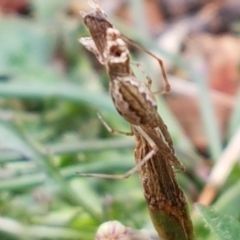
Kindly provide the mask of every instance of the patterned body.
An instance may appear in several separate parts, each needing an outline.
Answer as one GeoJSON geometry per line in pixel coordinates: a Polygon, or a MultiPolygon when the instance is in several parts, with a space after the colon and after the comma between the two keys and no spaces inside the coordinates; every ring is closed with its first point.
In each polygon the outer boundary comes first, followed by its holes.
{"type": "Polygon", "coordinates": [[[115,106],[120,115],[127,121],[131,124],[136,125],[143,125],[147,124],[153,120],[156,116],[155,115],[157,108],[157,104],[154,97],[145,84],[141,82],[136,81],[134,77],[124,76],[126,77],[117,77],[113,79],[110,83],[110,92],[115,106]]]}
{"type": "Polygon", "coordinates": [[[169,150],[174,156],[172,159],[172,165],[183,171],[185,169],[176,157],[171,138],[166,126],[157,111],[157,103],[154,95],[148,86],[144,83],[136,79],[130,67],[130,56],[125,42],[121,38],[121,36],[118,30],[111,28],[107,30],[107,40],[108,40],[104,54],[107,58],[106,65],[110,80],[110,92],[115,106],[120,115],[128,122],[134,125],[140,125],[144,128],[146,127],[152,129],[158,128],[158,132],[162,137],[169,150]]]}

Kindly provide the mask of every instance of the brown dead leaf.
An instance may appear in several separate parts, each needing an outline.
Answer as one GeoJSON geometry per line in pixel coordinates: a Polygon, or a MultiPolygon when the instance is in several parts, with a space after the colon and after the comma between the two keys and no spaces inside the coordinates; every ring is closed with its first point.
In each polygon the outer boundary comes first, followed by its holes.
{"type": "Polygon", "coordinates": [[[29,0],[0,0],[0,12],[7,14],[19,12],[23,10],[29,3],[29,0]]]}
{"type": "MultiPolygon", "coordinates": [[[[197,95],[193,96],[190,96],[182,94],[171,94],[166,96],[166,100],[169,106],[178,120],[180,124],[184,130],[186,135],[191,141],[196,148],[206,156],[208,152],[208,141],[206,137],[205,131],[199,109],[199,105],[197,95]]],[[[217,123],[221,131],[222,142],[224,142],[227,133],[226,131],[229,118],[230,114],[232,110],[232,105],[226,105],[222,103],[212,96],[213,105],[217,116],[217,123]]]]}
{"type": "MultiPolygon", "coordinates": [[[[234,104],[234,98],[236,95],[240,81],[239,69],[240,61],[240,38],[228,35],[220,36],[215,36],[208,34],[198,34],[190,38],[190,44],[187,45],[185,53],[191,59],[196,59],[196,54],[201,57],[205,67],[207,79],[209,87],[209,93],[212,98],[212,100],[217,122],[221,133],[222,141],[223,143],[226,138],[226,131],[228,124],[230,115],[234,104]],[[228,96],[233,99],[233,101],[226,104],[224,100],[228,96]],[[213,92],[220,92],[218,93],[224,97],[213,97],[213,92]]],[[[208,142],[205,135],[199,110],[199,105],[197,97],[197,94],[189,96],[183,92],[177,95],[167,97],[167,101],[180,123],[183,127],[187,135],[198,149],[202,152],[207,152],[208,142]]]]}
{"type": "Polygon", "coordinates": [[[240,82],[240,77],[238,68],[240,63],[240,38],[228,35],[219,36],[215,36],[207,34],[201,34],[203,35],[194,36],[191,40],[197,48],[199,53],[200,52],[207,67],[208,75],[208,81],[211,88],[218,90],[227,94],[235,95],[240,82]]]}

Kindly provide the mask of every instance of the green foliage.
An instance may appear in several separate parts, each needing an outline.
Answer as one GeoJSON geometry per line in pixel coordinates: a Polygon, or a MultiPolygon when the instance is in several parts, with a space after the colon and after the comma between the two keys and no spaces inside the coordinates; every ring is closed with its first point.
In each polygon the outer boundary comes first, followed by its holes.
{"type": "Polygon", "coordinates": [[[196,207],[198,211],[199,211],[207,225],[212,231],[217,238],[217,239],[222,240],[234,240],[239,238],[240,234],[240,223],[236,220],[230,217],[216,212],[210,208],[202,205],[197,205],[196,207]]]}
{"type": "MultiPolygon", "coordinates": [[[[91,56],[78,44],[78,38],[87,34],[78,17],[68,14],[67,1],[32,0],[31,5],[31,14],[27,16],[9,16],[1,19],[0,24],[0,177],[0,239],[81,239],[85,240],[93,239],[97,228],[103,222],[115,219],[133,228],[143,228],[149,231],[153,230],[137,174],[126,180],[104,180],[78,177],[77,172],[113,173],[123,173],[129,170],[134,164],[133,150],[134,140],[125,136],[111,136],[97,118],[96,112],[100,112],[113,128],[128,131],[130,127],[119,116],[114,108],[108,92],[103,85],[108,81],[96,63],[96,70],[92,66],[91,56]]],[[[191,173],[201,162],[201,157],[194,152],[192,144],[184,135],[178,121],[172,116],[163,99],[159,99],[160,114],[169,127],[180,157],[191,173]]],[[[239,183],[236,178],[240,173],[236,167],[232,175],[232,182],[222,189],[214,206],[216,210],[237,219],[240,215],[239,203],[239,183]]],[[[210,210],[199,207],[202,216],[215,233],[220,234],[219,230],[230,229],[234,233],[237,222],[226,217],[220,217],[210,210]],[[227,228],[218,229],[218,223],[222,225],[224,219],[227,224],[227,228]]],[[[179,176],[179,181],[186,194],[187,198],[191,199],[189,188],[200,190],[203,181],[193,175],[179,176]]],[[[197,239],[211,239],[212,235],[198,217],[194,217],[197,239]]],[[[234,113],[230,133],[235,132],[238,126],[239,112],[238,107],[234,113]]],[[[127,28],[126,33],[129,37],[136,36],[150,48],[142,36],[127,28]]],[[[179,63],[179,57],[165,56],[179,63]]],[[[215,131],[211,133],[213,138],[215,131]]]]}

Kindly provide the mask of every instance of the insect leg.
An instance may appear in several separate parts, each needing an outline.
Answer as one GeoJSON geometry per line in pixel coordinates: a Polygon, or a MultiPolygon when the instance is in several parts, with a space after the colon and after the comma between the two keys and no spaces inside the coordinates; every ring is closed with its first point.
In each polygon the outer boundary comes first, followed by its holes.
{"type": "Polygon", "coordinates": [[[101,54],[98,50],[92,38],[90,37],[83,37],[79,39],[79,42],[89,51],[93,53],[100,63],[104,65],[105,63],[104,57],[101,54]]]}
{"type": "Polygon", "coordinates": [[[152,79],[151,78],[144,70],[141,63],[135,62],[131,62],[133,61],[129,62],[132,64],[130,65],[134,65],[140,69],[140,70],[147,80],[147,85],[150,90],[151,90],[152,83],[152,79]]]}
{"type": "Polygon", "coordinates": [[[130,131],[132,132],[127,132],[116,130],[111,128],[108,124],[103,118],[100,113],[97,113],[97,115],[99,119],[102,123],[104,126],[108,131],[109,132],[113,134],[120,134],[129,136],[133,136],[134,134],[132,130],[130,131]]]}
{"type": "Polygon", "coordinates": [[[107,174],[88,173],[77,173],[78,175],[86,177],[93,177],[107,179],[124,179],[128,178],[135,173],[146,163],[155,155],[158,150],[158,148],[154,142],[151,139],[141,128],[141,127],[136,126],[132,126],[140,133],[138,134],[145,135],[143,136],[145,139],[146,137],[149,144],[152,148],[152,150],[146,154],[143,158],[137,161],[139,163],[134,166],[134,167],[124,174],[117,175],[107,174]]]}
{"type": "Polygon", "coordinates": [[[149,55],[151,56],[158,61],[162,74],[164,82],[165,82],[165,88],[164,92],[160,91],[155,92],[157,93],[162,92],[162,93],[166,93],[169,92],[171,87],[170,86],[167,76],[164,66],[163,61],[157,56],[142,46],[141,46],[131,39],[124,35],[122,35],[122,37],[125,41],[129,43],[133,46],[143,51],[149,55]]]}
{"type": "Polygon", "coordinates": [[[124,179],[128,178],[135,173],[150,159],[155,155],[156,151],[155,149],[152,149],[144,158],[140,160],[138,164],[134,166],[134,167],[124,174],[115,175],[113,174],[106,174],[88,173],[83,173],[77,172],[78,175],[85,177],[91,177],[107,179],[114,179],[112,180],[124,179]]]}

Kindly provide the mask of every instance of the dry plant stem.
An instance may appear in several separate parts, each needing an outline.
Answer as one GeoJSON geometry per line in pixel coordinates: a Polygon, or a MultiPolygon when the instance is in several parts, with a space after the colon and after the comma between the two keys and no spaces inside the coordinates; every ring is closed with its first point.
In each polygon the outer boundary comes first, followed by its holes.
{"type": "MultiPolygon", "coordinates": [[[[157,145],[159,149],[147,163],[143,165],[139,171],[140,172],[140,176],[144,191],[144,195],[147,202],[150,215],[156,230],[161,237],[168,240],[179,239],[193,239],[193,228],[191,220],[188,213],[188,207],[184,195],[177,182],[169,160],[172,156],[168,148],[162,139],[158,137],[154,130],[150,129],[147,133],[151,140],[157,145]]],[[[136,164],[138,164],[138,159],[147,154],[152,148],[142,135],[137,131],[135,131],[136,142],[135,155],[136,164]]]]}
{"type": "Polygon", "coordinates": [[[208,182],[199,198],[198,202],[208,205],[213,201],[218,191],[218,189],[222,187],[230,173],[234,165],[238,161],[240,153],[239,142],[240,144],[240,126],[239,128],[224,151],[223,152],[220,158],[215,165],[209,177],[208,182]]]}

